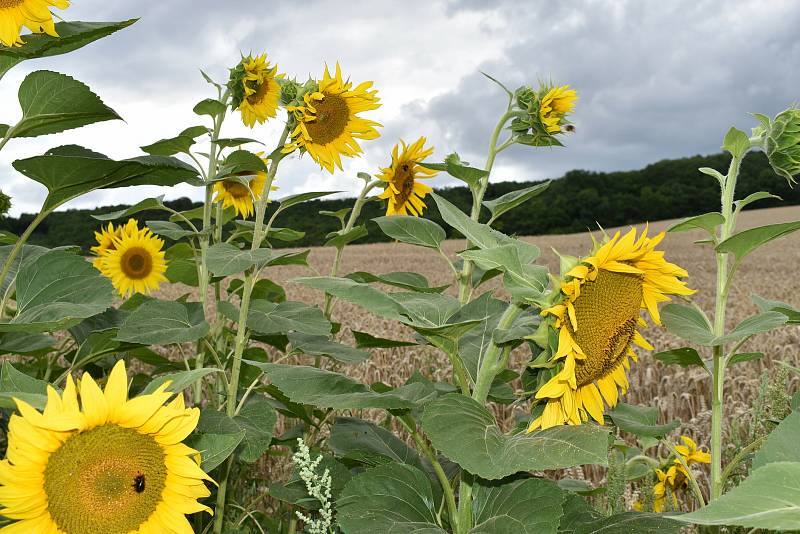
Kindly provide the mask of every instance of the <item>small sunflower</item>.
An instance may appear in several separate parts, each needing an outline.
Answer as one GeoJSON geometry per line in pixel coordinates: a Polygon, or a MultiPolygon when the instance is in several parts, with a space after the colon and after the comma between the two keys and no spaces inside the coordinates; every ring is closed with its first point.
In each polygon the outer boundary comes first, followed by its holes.
{"type": "Polygon", "coordinates": [[[333,174],[334,166],[342,170],[341,156],[353,157],[363,152],[356,139],[376,139],[380,135],[376,128],[380,123],[358,117],[359,112],[377,109],[380,105],[376,90],[370,90],[374,82],[366,81],[353,88],[352,82],[343,80],[340,66],[337,62],[335,76],[331,76],[327,65],[322,79],[318,84],[317,91],[310,91],[304,95],[304,105],[287,107],[295,114],[297,125],[292,134],[292,142],[285,146],[283,152],[288,153],[296,149],[306,150],[319,165],[333,174]]]}
{"type": "Polygon", "coordinates": [[[50,10],[51,6],[61,9],[67,9],[70,5],[69,0],[0,0],[0,45],[10,47],[25,44],[20,35],[20,31],[24,25],[33,33],[45,33],[54,37],[58,37],[50,10]]]}
{"type": "Polygon", "coordinates": [[[48,386],[46,406],[42,414],[22,400],[14,399],[19,413],[12,415],[9,424],[7,457],[0,462],[0,514],[16,522],[0,529],[7,534],[87,534],[91,533],[120,534],[187,533],[194,531],[184,515],[211,510],[197,501],[210,495],[204,481],[213,481],[199,466],[200,454],[182,443],[197,425],[200,413],[197,408],[187,409],[181,394],[164,406],[173,394],[165,391],[169,383],[162,384],[155,392],[128,400],[128,385],[124,362],[119,360],[110,374],[103,391],[87,372],[77,386],[69,376],[63,394],[48,386]]]}
{"type": "Polygon", "coordinates": [[[241,91],[235,91],[235,99],[239,101],[238,106],[244,124],[252,128],[256,123],[263,124],[267,119],[276,117],[280,101],[281,88],[277,80],[284,76],[278,72],[277,65],[271,66],[266,59],[266,53],[255,57],[248,56],[240,62],[241,69],[234,69],[235,82],[241,83],[241,91]]]}
{"type": "Polygon", "coordinates": [[[112,237],[113,248],[107,248],[95,262],[95,267],[105,276],[110,279],[123,298],[133,293],[147,293],[158,288],[160,283],[166,281],[164,274],[166,270],[163,248],[164,241],[152,234],[151,230],[146,227],[139,230],[137,220],[131,219],[120,231],[121,235],[112,237]]]}
{"type": "Polygon", "coordinates": [[[401,140],[402,150],[399,154],[400,143],[395,145],[392,152],[392,161],[390,166],[383,169],[378,178],[387,183],[385,190],[378,198],[387,199],[387,206],[386,215],[405,215],[409,213],[414,216],[421,216],[423,211],[426,206],[422,199],[433,189],[417,180],[430,178],[439,172],[419,166],[418,163],[433,154],[433,147],[425,148],[426,138],[421,136],[416,142],[409,146],[401,140]]]}
{"type": "Polygon", "coordinates": [[[628,387],[626,371],[637,357],[631,347],[634,343],[647,350],[654,349],[637,330],[637,326],[647,326],[639,311],[645,308],[654,322],[660,324],[657,303],[671,300],[667,295],[688,295],[693,293],[680,278],[688,275],[684,269],[665,261],[663,251],[654,250],[664,237],[664,233],[648,239],[646,229],[637,240],[635,228],[622,238],[619,233],[569,271],[561,285],[560,302],[542,311],[542,316],[550,316],[558,340],[553,362],[560,362],[560,369],[536,394],[536,398],[545,401],[544,412],[530,424],[528,431],[565,424],[581,424],[591,418],[603,425],[604,400],[611,408],[617,404],[620,390],[624,395],[628,387]]]}
{"type": "Polygon", "coordinates": [[[568,113],[572,112],[578,99],[577,93],[574,89],[570,89],[568,85],[558,87],[554,87],[550,89],[541,97],[539,109],[539,117],[543,126],[548,134],[560,133],[565,122],[565,117],[568,113]]]}
{"type": "Polygon", "coordinates": [[[91,247],[90,250],[98,256],[98,257],[93,260],[93,265],[99,269],[102,262],[102,257],[106,250],[115,250],[114,238],[122,238],[122,226],[114,227],[113,223],[109,223],[106,228],[101,228],[100,232],[95,232],[95,237],[98,243],[98,245],[91,247]]]}
{"type": "MultiPolygon", "coordinates": [[[[255,176],[249,181],[247,186],[237,180],[222,180],[215,183],[214,188],[215,195],[214,202],[222,202],[224,209],[232,205],[238,214],[244,218],[248,217],[254,213],[254,203],[253,196],[256,200],[260,200],[267,192],[264,191],[268,174],[264,172],[257,172],[255,176]]],[[[264,152],[260,152],[256,154],[261,157],[264,152]]],[[[266,165],[267,159],[262,158],[266,165]]],[[[275,190],[274,186],[270,189],[275,190]]]]}
{"type": "Polygon", "coordinates": [[[677,492],[682,489],[688,486],[688,478],[682,466],[678,466],[672,465],[665,471],[661,469],[656,469],[656,475],[658,479],[653,488],[654,499],[653,504],[653,511],[657,513],[664,511],[667,501],[668,496],[670,497],[673,510],[677,509],[678,503],[677,492]]]}
{"type": "Polygon", "coordinates": [[[689,436],[681,436],[681,439],[684,445],[677,445],[675,448],[678,453],[682,456],[686,464],[690,466],[697,463],[711,463],[711,455],[707,452],[700,450],[696,443],[689,436]]]}

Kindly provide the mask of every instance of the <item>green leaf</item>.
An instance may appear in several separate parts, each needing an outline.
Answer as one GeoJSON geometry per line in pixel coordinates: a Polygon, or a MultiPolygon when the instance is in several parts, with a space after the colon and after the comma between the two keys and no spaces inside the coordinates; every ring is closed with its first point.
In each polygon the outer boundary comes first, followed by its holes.
{"type": "Polygon", "coordinates": [[[100,214],[96,214],[90,215],[95,219],[101,221],[110,221],[130,216],[141,211],[157,209],[165,209],[163,202],[164,194],[158,197],[145,199],[132,206],[117,211],[100,214]]]}
{"type": "Polygon", "coordinates": [[[447,534],[437,524],[433,493],[427,477],[416,468],[403,464],[390,464],[371,469],[352,478],[345,486],[337,501],[337,520],[343,531],[349,534],[447,534]]]}
{"type": "Polygon", "coordinates": [[[800,412],[795,411],[789,415],[770,433],[765,442],[760,448],[753,458],[752,468],[755,469],[774,462],[800,462],[800,450],[797,445],[800,440],[800,412]]]}
{"type": "Polygon", "coordinates": [[[774,224],[745,230],[734,235],[720,243],[715,247],[717,252],[735,254],[737,262],[741,261],[747,255],[764,244],[776,239],[790,234],[800,229],[800,221],[795,222],[774,224]]]}
{"type": "Polygon", "coordinates": [[[248,327],[261,334],[287,333],[291,331],[296,331],[311,335],[326,335],[330,333],[332,327],[330,323],[324,316],[320,309],[300,302],[289,301],[278,303],[261,300],[252,300],[248,316],[248,327]]]}
{"type": "Polygon", "coordinates": [[[0,370],[0,408],[15,409],[14,397],[29,403],[35,408],[42,410],[45,406],[47,401],[47,382],[33,378],[15,369],[9,361],[3,361],[0,370]]]}
{"type": "Polygon", "coordinates": [[[788,318],[784,314],[777,311],[770,311],[761,313],[757,315],[749,317],[740,322],[732,331],[725,335],[715,338],[712,343],[718,345],[739,341],[753,335],[770,331],[786,324],[788,318]]]}
{"type": "Polygon", "coordinates": [[[200,452],[202,460],[201,468],[208,473],[223,463],[236,449],[245,438],[246,431],[242,429],[228,416],[222,412],[211,409],[203,409],[196,430],[196,434],[189,442],[190,446],[200,452]]]}
{"type": "Polygon", "coordinates": [[[733,157],[740,158],[749,150],[750,146],[749,136],[744,132],[734,127],[731,127],[725,136],[722,147],[726,151],[730,152],[733,157]]]}
{"type": "Polygon", "coordinates": [[[449,287],[449,285],[430,287],[427,279],[420,274],[413,272],[393,272],[377,275],[362,271],[347,274],[347,278],[354,280],[361,283],[370,283],[379,282],[384,284],[401,288],[416,292],[429,293],[440,293],[449,287]]]}
{"type": "Polygon", "coordinates": [[[217,100],[208,98],[201,101],[194,106],[193,110],[196,115],[207,115],[213,117],[215,117],[221,113],[226,109],[225,105],[221,102],[217,100]]]}
{"type": "Polygon", "coordinates": [[[167,265],[165,275],[170,282],[175,283],[182,283],[194,287],[199,287],[199,278],[196,261],[195,250],[187,243],[177,243],[165,250],[165,258],[167,265]]]}
{"type": "Polygon", "coordinates": [[[139,147],[145,152],[152,155],[169,156],[179,153],[189,154],[191,148],[195,143],[195,139],[201,135],[208,133],[208,129],[204,126],[194,126],[186,129],[175,137],[163,139],[149,145],[139,147]]]}
{"type": "Polygon", "coordinates": [[[339,457],[374,466],[391,462],[411,465],[421,470],[427,469],[418,453],[390,431],[371,422],[360,419],[348,417],[337,417],[331,431],[328,445],[333,453],[339,457]]]}
{"type": "Polygon", "coordinates": [[[430,169],[444,171],[456,178],[466,183],[471,187],[476,187],[482,178],[488,176],[489,172],[485,170],[469,167],[466,162],[462,162],[458,154],[454,153],[447,156],[444,163],[419,163],[420,166],[430,169]]]}
{"type": "Polygon", "coordinates": [[[163,220],[155,220],[151,221],[145,221],[148,228],[158,235],[173,240],[178,240],[187,237],[191,237],[199,235],[199,234],[192,230],[187,229],[174,222],[163,220]]]}
{"type": "Polygon", "coordinates": [[[579,525],[573,531],[566,531],[575,534],[680,534],[680,525],[671,520],[675,517],[666,517],[658,514],[634,512],[623,513],[599,519],[579,525]]]}
{"type": "Polygon", "coordinates": [[[441,243],[446,237],[445,231],[436,223],[427,219],[410,216],[398,215],[400,216],[385,216],[374,218],[373,220],[387,236],[404,243],[420,246],[428,248],[438,249],[441,243]]]}
{"type": "Polygon", "coordinates": [[[42,211],[50,211],[64,203],[96,189],[123,187],[138,185],[154,185],[169,186],[184,182],[198,184],[197,170],[175,158],[156,156],[147,156],[117,161],[75,145],[70,145],[51,149],[45,155],[14,161],[12,165],[19,172],[45,186],[48,190],[48,195],[42,207],[42,211]]]}
{"type": "Polygon", "coordinates": [[[492,215],[493,220],[498,218],[503,214],[537,196],[545,191],[549,186],[551,182],[547,181],[536,185],[507,193],[493,200],[483,201],[482,204],[488,208],[492,215]]]}
{"type": "Polygon", "coordinates": [[[765,299],[752,293],[751,299],[761,311],[776,311],[788,316],[787,324],[800,324],[800,311],[789,304],[784,302],[765,299]]]}
{"type": "Polygon", "coordinates": [[[178,393],[209,374],[223,372],[219,369],[213,368],[202,368],[162,375],[154,379],[143,389],[142,394],[146,394],[153,393],[160,386],[166,382],[170,382],[170,384],[166,389],[166,391],[178,393]]]}
{"type": "Polygon", "coordinates": [[[111,306],[113,297],[113,288],[109,280],[104,277],[84,258],[61,250],[53,250],[43,254],[34,260],[23,263],[17,277],[16,290],[18,313],[9,323],[0,323],[0,332],[17,331],[33,332],[40,331],[51,331],[68,328],[77,324],[84,319],[100,313],[111,306]]]}
{"type": "Polygon", "coordinates": [[[537,471],[566,468],[584,464],[607,465],[608,431],[595,425],[561,426],[529,434],[506,435],[498,427],[491,413],[482,405],[470,398],[457,394],[449,394],[427,404],[422,420],[422,426],[434,446],[446,456],[471,473],[490,480],[496,480],[521,471],[537,471]]]}
{"type": "Polygon", "coordinates": [[[494,248],[506,243],[510,238],[486,225],[474,221],[453,204],[435,193],[431,194],[439,209],[441,215],[444,221],[459,232],[466,238],[480,248],[494,248]]]}
{"type": "Polygon", "coordinates": [[[117,340],[148,345],[155,344],[163,345],[196,341],[207,334],[209,330],[209,324],[205,321],[204,312],[200,303],[185,303],[174,301],[163,301],[154,299],[143,304],[131,313],[125,320],[117,335],[117,340]]]}
{"type": "Polygon", "coordinates": [[[770,463],[752,471],[748,477],[736,487],[705,507],[692,513],[673,517],[677,521],[702,525],[732,525],[752,528],[778,530],[800,530],[800,462],[776,462],[770,463]]]}
{"type": "Polygon", "coordinates": [[[211,141],[213,143],[217,145],[222,148],[228,148],[237,147],[244,144],[255,143],[264,145],[263,143],[257,140],[250,138],[238,137],[236,138],[225,138],[215,139],[211,141]]]}
{"type": "Polygon", "coordinates": [[[311,200],[339,193],[342,191],[330,191],[328,192],[309,192],[288,196],[278,200],[279,206],[277,211],[282,211],[297,204],[299,204],[311,200]]]}
{"type": "Polygon", "coordinates": [[[351,330],[356,342],[356,348],[391,348],[418,345],[415,342],[401,341],[377,337],[365,332],[351,330]]]}
{"type": "Polygon", "coordinates": [[[258,460],[270,447],[274,427],[277,421],[277,413],[268,400],[262,396],[253,396],[244,404],[239,413],[234,417],[234,421],[245,434],[241,444],[239,457],[243,462],[252,463],[258,460]]]}
{"type": "Polygon", "coordinates": [[[556,484],[548,480],[535,478],[528,478],[504,483],[490,483],[480,480],[474,493],[473,515],[475,527],[468,534],[557,534],[562,515],[562,504],[566,495],[556,484]]]}
{"type": "Polygon", "coordinates": [[[729,366],[748,361],[756,360],[762,358],[764,355],[764,353],[758,352],[752,352],[750,353],[739,353],[732,355],[726,365],[729,366]]]}
{"type": "Polygon", "coordinates": [[[0,334],[0,354],[32,354],[49,352],[56,344],[56,339],[40,333],[12,332],[0,334]]]}
{"type": "Polygon", "coordinates": [[[706,318],[700,311],[695,308],[673,303],[663,307],[661,311],[661,318],[668,331],[678,336],[687,341],[701,345],[708,346],[712,344],[715,337],[711,330],[711,326],[706,318]]]}
{"type": "Polygon", "coordinates": [[[702,167],[697,170],[704,174],[714,177],[719,183],[721,187],[724,187],[725,180],[725,176],[718,171],[712,168],[702,167]]]}
{"type": "Polygon", "coordinates": [[[288,338],[292,346],[292,350],[305,354],[315,356],[326,356],[341,363],[359,363],[369,358],[371,354],[333,341],[324,335],[313,335],[297,332],[289,332],[288,338]]]}
{"type": "Polygon", "coordinates": [[[714,238],[716,234],[716,228],[726,221],[720,212],[710,212],[705,214],[688,218],[668,228],[667,232],[681,232],[699,229],[704,230],[714,238]]]}
{"type": "Polygon", "coordinates": [[[354,227],[348,231],[343,233],[340,231],[332,232],[326,236],[327,240],[325,241],[324,246],[331,246],[336,248],[340,248],[350,243],[368,235],[368,231],[364,225],[360,225],[354,227]]]}
{"type": "Polygon", "coordinates": [[[416,383],[407,385],[385,392],[372,391],[365,385],[340,374],[308,366],[275,364],[244,360],[245,362],[262,370],[267,374],[272,383],[294,402],[316,406],[322,408],[344,409],[367,408],[400,409],[412,409],[432,397],[433,393],[422,384],[416,383]]]}
{"type": "Polygon", "coordinates": [[[37,58],[55,56],[73,51],[131,25],[139,19],[131,19],[126,21],[116,22],[59,22],[55,24],[55,29],[59,36],[56,37],[44,34],[33,34],[24,36],[25,45],[20,47],[0,47],[0,78],[13,66],[23,61],[37,58]]]}
{"type": "Polygon", "coordinates": [[[749,195],[745,198],[734,202],[735,206],[735,214],[738,215],[744,207],[752,203],[760,200],[769,199],[773,199],[782,200],[782,198],[776,195],[763,191],[759,191],[749,195]]]}
{"type": "MultiPolygon", "coordinates": [[[[286,301],[286,294],[284,290],[281,286],[270,280],[266,279],[260,279],[255,284],[251,292],[251,299],[256,300],[266,300],[270,302],[278,303],[286,301]]],[[[238,279],[233,279],[228,288],[228,293],[238,295],[241,299],[244,284],[242,280],[238,279]]]]}
{"type": "Polygon", "coordinates": [[[121,119],[112,109],[103,104],[102,100],[84,84],[66,75],[49,71],[35,71],[26,76],[19,88],[19,101],[22,108],[22,118],[12,129],[12,137],[31,137],[56,133],[102,121],[121,119]]]}
{"type": "MultiPolygon", "coordinates": [[[[566,499],[563,505],[564,514],[561,521],[558,532],[560,534],[574,534],[577,528],[606,516],[599,512],[589,505],[584,498],[578,495],[567,495],[566,499]]],[[[630,531],[624,534],[636,534],[630,531]]],[[[562,482],[558,481],[561,487],[562,482]]]]}
{"type": "Polygon", "coordinates": [[[403,320],[403,307],[388,295],[369,285],[356,282],[347,278],[327,277],[302,277],[293,279],[294,282],[323,291],[334,296],[351,302],[379,316],[395,320],[403,320]]]}
{"type": "Polygon", "coordinates": [[[208,249],[206,259],[209,270],[216,276],[228,276],[242,272],[254,266],[265,263],[273,257],[273,249],[263,248],[252,250],[250,248],[240,249],[233,244],[222,242],[213,245],[208,249]]]}
{"type": "Polygon", "coordinates": [[[655,407],[635,406],[620,402],[614,409],[607,413],[608,417],[622,430],[643,437],[662,438],[680,426],[680,421],[675,420],[664,424],[658,424],[659,410],[655,407]]]}
{"type": "Polygon", "coordinates": [[[705,367],[705,365],[697,350],[689,347],[685,347],[681,348],[673,349],[654,354],[653,358],[667,365],[677,364],[683,367],[696,366],[705,367]]]}

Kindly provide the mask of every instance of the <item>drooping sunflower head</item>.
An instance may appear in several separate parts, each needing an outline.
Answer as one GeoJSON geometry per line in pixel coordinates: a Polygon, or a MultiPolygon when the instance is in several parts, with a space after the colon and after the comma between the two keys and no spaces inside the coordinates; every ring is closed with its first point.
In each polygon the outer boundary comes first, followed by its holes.
{"type": "Polygon", "coordinates": [[[94,263],[95,267],[105,276],[111,280],[114,286],[123,298],[135,293],[147,293],[158,288],[161,282],[165,282],[166,263],[162,249],[164,244],[163,240],[153,235],[151,230],[146,227],[139,229],[136,219],[130,219],[127,224],[119,229],[120,235],[112,237],[112,247],[105,249],[94,263]]]}
{"type": "MultiPolygon", "coordinates": [[[[259,200],[269,193],[265,189],[267,177],[267,172],[257,172],[255,175],[249,178],[245,175],[241,179],[247,182],[247,185],[240,180],[228,179],[219,181],[215,183],[214,188],[215,195],[214,202],[222,202],[224,208],[230,207],[234,207],[236,213],[245,218],[251,216],[254,212],[254,199],[259,200]]],[[[260,152],[256,154],[261,157],[264,152],[260,152]]],[[[266,165],[268,159],[262,158],[266,165]]]]}
{"type": "Polygon", "coordinates": [[[24,26],[34,33],[45,33],[54,37],[58,37],[50,10],[51,6],[61,9],[67,9],[70,4],[69,0],[1,0],[0,5],[0,45],[10,47],[20,46],[24,44],[19,32],[24,26]]]}
{"type": "Polygon", "coordinates": [[[425,148],[426,138],[421,136],[414,144],[408,145],[403,141],[395,145],[392,152],[392,160],[390,166],[382,169],[378,178],[386,183],[385,191],[378,197],[387,200],[387,206],[386,215],[407,215],[420,216],[426,206],[423,200],[426,195],[431,192],[432,188],[417,180],[430,178],[439,172],[417,165],[433,153],[433,147],[425,148]]]}
{"type": "MultiPolygon", "coordinates": [[[[688,466],[699,463],[711,463],[711,454],[700,449],[694,440],[687,436],[681,436],[682,445],[678,445],[674,448],[681,456],[688,466]]],[[[676,459],[676,463],[680,466],[680,461],[676,459]]]]}
{"type": "Polygon", "coordinates": [[[161,385],[155,392],[129,400],[125,365],[120,360],[110,374],[103,391],[87,372],[77,386],[69,376],[63,394],[48,386],[48,401],[41,413],[22,400],[14,399],[19,413],[12,415],[9,424],[7,457],[0,462],[0,514],[17,522],[4,528],[16,533],[116,534],[193,531],[184,514],[211,510],[197,500],[210,496],[204,481],[212,481],[199,466],[200,454],[181,442],[196,428],[199,417],[198,408],[186,409],[181,394],[165,405],[173,394],[165,391],[169,383],[161,385]]]}
{"type": "Polygon", "coordinates": [[[362,118],[358,114],[362,112],[377,109],[380,105],[376,90],[371,90],[373,81],[366,81],[353,88],[353,83],[342,78],[341,68],[337,62],[335,75],[331,75],[327,66],[322,79],[318,83],[316,90],[307,91],[303,97],[303,105],[287,107],[294,113],[297,124],[292,133],[292,140],[284,149],[285,154],[297,149],[308,153],[323,168],[333,173],[335,167],[342,169],[341,156],[353,157],[363,152],[357,139],[374,139],[380,136],[376,128],[381,124],[362,118]]]}
{"type": "Polygon", "coordinates": [[[95,232],[95,237],[98,244],[90,248],[93,253],[98,256],[93,262],[94,266],[99,269],[104,255],[105,251],[110,250],[114,250],[116,246],[113,239],[122,237],[123,226],[119,226],[115,227],[111,221],[105,228],[101,227],[100,232],[95,232]]]}
{"type": "Polygon", "coordinates": [[[228,85],[232,95],[232,108],[240,110],[243,123],[252,128],[256,123],[263,124],[267,119],[275,117],[280,103],[281,89],[278,79],[282,78],[284,74],[279,74],[277,65],[270,65],[265,54],[254,56],[247,56],[243,58],[236,68],[232,69],[228,85]]]}
{"type": "Polygon", "coordinates": [[[568,85],[557,87],[543,88],[540,92],[538,111],[539,119],[546,132],[550,134],[561,133],[563,128],[567,123],[566,116],[573,111],[578,98],[577,93],[574,89],[570,89],[568,85]]]}
{"type": "Polygon", "coordinates": [[[663,251],[655,250],[665,234],[649,238],[646,230],[637,238],[635,228],[624,236],[616,235],[566,273],[561,282],[554,305],[541,311],[558,343],[551,360],[555,365],[553,376],[536,392],[536,399],[544,403],[543,413],[529,425],[529,431],[565,424],[580,424],[591,418],[603,425],[604,402],[612,408],[617,404],[620,392],[624,394],[629,389],[626,371],[637,357],[632,348],[634,344],[648,350],[654,349],[637,330],[647,324],[641,316],[641,310],[645,309],[656,324],[661,324],[657,303],[671,300],[667,295],[688,295],[694,292],[681,279],[688,275],[685,270],[665,260],[663,251]]]}

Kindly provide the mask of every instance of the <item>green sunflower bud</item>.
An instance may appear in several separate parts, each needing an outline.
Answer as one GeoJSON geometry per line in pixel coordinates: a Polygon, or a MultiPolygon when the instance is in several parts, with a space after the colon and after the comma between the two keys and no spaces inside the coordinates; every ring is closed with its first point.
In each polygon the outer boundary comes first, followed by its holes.
{"type": "Polygon", "coordinates": [[[230,69],[230,74],[227,86],[230,92],[231,98],[231,109],[238,109],[245,97],[244,82],[246,75],[245,64],[252,58],[243,56],[241,60],[236,67],[230,69]]]}
{"type": "Polygon", "coordinates": [[[800,173],[800,109],[792,108],[779,113],[771,122],[765,132],[764,143],[764,148],[770,164],[775,172],[788,180],[790,184],[796,183],[795,177],[800,173]]]}
{"type": "Polygon", "coordinates": [[[9,196],[4,193],[0,189],[0,217],[4,216],[11,208],[11,200],[9,196]]]}
{"type": "Polygon", "coordinates": [[[285,106],[294,105],[297,103],[297,98],[301,91],[301,85],[295,80],[282,80],[278,80],[281,87],[281,104],[285,106]]]}

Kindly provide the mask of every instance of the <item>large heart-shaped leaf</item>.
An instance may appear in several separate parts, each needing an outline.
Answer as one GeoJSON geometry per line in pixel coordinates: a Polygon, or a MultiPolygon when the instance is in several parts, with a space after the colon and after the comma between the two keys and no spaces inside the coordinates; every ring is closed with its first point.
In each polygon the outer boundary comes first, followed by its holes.
{"type": "Polygon", "coordinates": [[[537,478],[529,478],[501,483],[490,483],[484,480],[478,484],[474,494],[473,512],[475,525],[469,534],[557,534],[563,513],[562,504],[567,494],[551,481],[537,478]]]}
{"type": "Polygon", "coordinates": [[[163,345],[196,341],[208,333],[210,326],[205,320],[201,303],[188,303],[173,301],[164,301],[152,299],[144,303],[127,316],[117,335],[117,340],[148,345],[155,344],[163,345]]]}
{"type": "Polygon", "coordinates": [[[485,479],[495,480],[523,471],[536,471],[566,468],[584,464],[607,465],[608,431],[600,427],[589,424],[574,426],[560,426],[529,434],[506,435],[500,430],[490,412],[475,400],[458,394],[452,394],[443,396],[427,405],[422,420],[422,426],[435,447],[466,470],[485,479]]]}
{"type": "Polygon", "coordinates": [[[440,247],[441,242],[446,238],[446,233],[438,224],[430,220],[411,216],[383,216],[372,219],[387,236],[402,242],[419,246],[436,249],[440,247]]]}
{"type": "Polygon", "coordinates": [[[680,426],[680,422],[676,420],[663,424],[658,424],[658,420],[659,412],[658,408],[631,405],[624,403],[619,403],[608,415],[617,426],[622,430],[643,437],[661,438],[680,426]]]}
{"type": "Polygon", "coordinates": [[[757,468],[770,463],[782,461],[800,462],[800,449],[797,448],[800,441],[800,412],[795,411],[785,418],[769,435],[766,441],[758,451],[753,459],[752,467],[757,468]]]}

